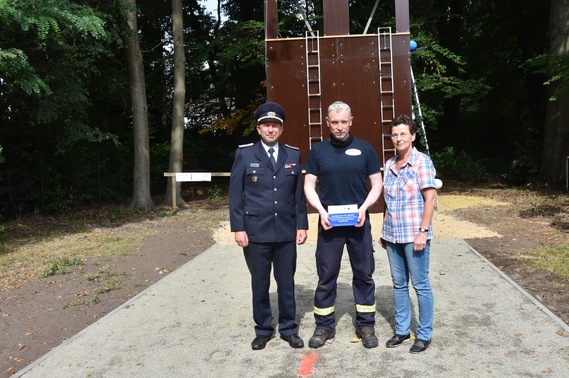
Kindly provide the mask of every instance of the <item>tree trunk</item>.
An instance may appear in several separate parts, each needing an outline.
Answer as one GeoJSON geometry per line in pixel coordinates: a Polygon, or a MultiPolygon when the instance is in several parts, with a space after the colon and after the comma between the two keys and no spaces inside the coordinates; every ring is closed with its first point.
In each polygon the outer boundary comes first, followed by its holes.
{"type": "MultiPolygon", "coordinates": [[[[171,146],[169,164],[169,172],[181,172],[183,167],[184,118],[185,98],[185,71],[186,60],[184,50],[183,25],[183,12],[181,0],[172,0],[173,30],[174,54],[174,85],[173,108],[172,126],[171,135],[171,146]]],[[[181,195],[181,184],[179,181],[176,185],[176,202],[177,206],[183,206],[186,204],[181,195]]],[[[172,204],[172,180],[169,178],[165,198],[165,204],[172,204]]]]}
{"type": "MultiPolygon", "coordinates": [[[[569,155],[569,91],[559,95],[557,100],[548,102],[546,111],[546,115],[544,135],[544,143],[541,173],[543,180],[552,187],[562,188],[566,181],[566,160],[569,155]]],[[[569,54],[569,0],[552,0],[550,14],[550,55],[553,57],[566,56],[569,54]]],[[[557,85],[551,85],[549,89],[549,95],[551,96],[557,85]]]]}
{"type": "Polygon", "coordinates": [[[148,114],[143,63],[142,55],[138,38],[137,13],[136,0],[122,0],[125,7],[126,18],[130,31],[129,35],[124,39],[126,50],[126,58],[128,67],[132,110],[133,115],[134,149],[133,194],[131,207],[141,209],[146,211],[156,208],[151,198],[150,185],[150,161],[149,146],[148,123],[148,114]]]}

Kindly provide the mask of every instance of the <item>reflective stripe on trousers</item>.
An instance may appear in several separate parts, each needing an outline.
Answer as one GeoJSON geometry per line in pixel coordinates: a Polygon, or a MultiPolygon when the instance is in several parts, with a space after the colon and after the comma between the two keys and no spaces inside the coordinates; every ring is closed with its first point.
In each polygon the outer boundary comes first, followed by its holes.
{"type": "Polygon", "coordinates": [[[362,305],[356,304],[356,308],[357,312],[364,313],[375,313],[376,311],[376,306],[375,304],[371,305],[362,305]]]}
{"type": "Polygon", "coordinates": [[[315,315],[326,316],[331,314],[335,312],[335,310],[334,306],[326,308],[319,308],[315,306],[314,309],[314,313],[315,315]]]}

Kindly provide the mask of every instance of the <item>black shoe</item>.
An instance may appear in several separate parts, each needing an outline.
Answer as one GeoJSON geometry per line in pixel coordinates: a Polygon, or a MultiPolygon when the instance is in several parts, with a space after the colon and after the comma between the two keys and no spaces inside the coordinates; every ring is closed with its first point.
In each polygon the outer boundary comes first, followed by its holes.
{"type": "Polygon", "coordinates": [[[374,332],[374,327],[372,326],[363,326],[365,327],[357,328],[356,331],[356,336],[361,339],[362,339],[362,345],[366,348],[376,348],[378,345],[378,340],[374,332]]]}
{"type": "Polygon", "coordinates": [[[310,338],[309,343],[309,347],[312,348],[318,348],[323,346],[327,340],[334,338],[335,334],[335,330],[331,330],[317,327],[314,332],[313,336],[310,338]]]}
{"type": "Polygon", "coordinates": [[[287,341],[292,348],[300,348],[304,347],[304,343],[302,339],[297,335],[296,334],[292,334],[292,335],[285,336],[281,335],[281,339],[287,341]]]}
{"type": "Polygon", "coordinates": [[[271,336],[263,335],[257,335],[251,344],[252,349],[255,350],[260,350],[264,349],[267,343],[271,338],[271,336]]]}
{"type": "Polygon", "coordinates": [[[426,350],[430,344],[432,340],[427,340],[416,339],[409,352],[414,354],[422,352],[426,350]]]}
{"type": "Polygon", "coordinates": [[[404,342],[405,341],[410,339],[410,335],[409,334],[405,335],[401,335],[395,334],[393,337],[386,342],[386,347],[389,348],[393,348],[398,346],[404,342]]]}

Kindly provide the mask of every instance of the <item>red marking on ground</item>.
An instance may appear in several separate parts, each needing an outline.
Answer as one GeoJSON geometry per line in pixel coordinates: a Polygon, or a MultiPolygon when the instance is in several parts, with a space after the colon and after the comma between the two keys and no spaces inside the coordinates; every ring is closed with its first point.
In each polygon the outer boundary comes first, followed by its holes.
{"type": "Polygon", "coordinates": [[[317,355],[316,353],[312,353],[307,355],[303,355],[302,359],[301,360],[301,365],[298,371],[297,375],[301,377],[313,376],[313,371],[314,365],[317,359],[317,355]]]}

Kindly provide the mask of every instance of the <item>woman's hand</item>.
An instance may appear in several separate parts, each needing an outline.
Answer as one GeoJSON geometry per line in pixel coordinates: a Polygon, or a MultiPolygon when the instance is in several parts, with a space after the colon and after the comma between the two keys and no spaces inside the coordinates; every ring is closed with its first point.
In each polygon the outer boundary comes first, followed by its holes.
{"type": "Polygon", "coordinates": [[[416,252],[422,251],[426,247],[427,239],[427,232],[418,232],[414,240],[414,245],[413,250],[416,252]]]}

